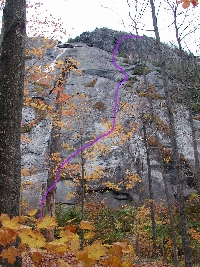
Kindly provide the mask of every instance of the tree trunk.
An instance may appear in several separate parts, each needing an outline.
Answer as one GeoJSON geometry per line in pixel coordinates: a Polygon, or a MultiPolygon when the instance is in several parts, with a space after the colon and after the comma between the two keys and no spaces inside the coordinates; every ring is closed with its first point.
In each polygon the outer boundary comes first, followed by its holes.
{"type": "MultiPolygon", "coordinates": [[[[26,33],[25,29],[26,17],[26,0],[7,0],[3,12],[3,21],[4,21],[2,33],[2,38],[0,62],[0,169],[0,213],[6,213],[11,217],[19,215],[20,197],[21,173],[21,152],[20,148],[22,111],[24,82],[25,60],[25,37],[26,33]]],[[[14,265],[6,264],[4,260],[4,266],[14,266],[18,267],[21,266],[21,259],[18,258],[16,263],[14,265]]]]}
{"type": "MultiPolygon", "coordinates": [[[[81,150],[81,220],[84,220],[85,201],[85,174],[84,163],[84,159],[83,150],[81,150]]],[[[85,230],[81,229],[81,242],[80,247],[83,251],[84,245],[84,231],[85,230]]],[[[81,148],[83,145],[83,136],[82,129],[80,129],[81,144],[81,148]]]]}
{"type": "MultiPolygon", "coordinates": [[[[173,244],[174,256],[174,263],[175,267],[178,267],[178,249],[176,240],[176,236],[174,224],[173,212],[170,203],[170,199],[168,187],[167,176],[164,167],[163,160],[163,156],[161,150],[159,146],[158,130],[156,124],[155,119],[153,106],[152,99],[150,96],[148,87],[148,83],[147,81],[145,72],[143,67],[143,73],[144,81],[146,88],[147,93],[147,97],[149,104],[150,108],[150,112],[152,119],[152,124],[153,130],[155,133],[156,146],[158,150],[158,156],[160,164],[161,171],[163,178],[164,185],[166,198],[168,208],[170,219],[170,223],[172,235],[173,244]]],[[[139,52],[140,56],[142,65],[144,65],[144,61],[142,55],[141,49],[140,47],[139,52]]]]}
{"type": "MultiPolygon", "coordinates": [[[[58,164],[52,157],[54,153],[58,153],[60,149],[60,142],[61,126],[59,126],[59,122],[61,122],[62,116],[62,107],[63,103],[62,100],[63,90],[72,65],[69,63],[67,59],[66,58],[65,66],[62,70],[59,79],[55,82],[55,86],[51,92],[52,93],[54,89],[57,89],[56,97],[55,102],[55,108],[54,112],[56,112],[57,116],[56,121],[57,119],[58,124],[53,122],[52,130],[51,132],[50,149],[49,156],[50,154],[49,166],[47,184],[47,189],[49,189],[55,182],[55,169],[59,168],[58,164]]],[[[48,193],[46,199],[46,214],[50,215],[52,217],[56,216],[55,211],[55,202],[56,186],[54,186],[48,193]]],[[[45,235],[47,242],[51,242],[54,238],[54,226],[51,230],[47,230],[45,231],[45,235]]]]}
{"type": "Polygon", "coordinates": [[[173,159],[175,163],[175,167],[177,175],[177,190],[179,201],[180,224],[181,228],[182,243],[183,245],[185,260],[185,266],[190,267],[192,267],[191,256],[189,237],[188,233],[187,224],[185,205],[183,194],[181,187],[182,177],[180,167],[180,161],[176,139],[176,134],[174,120],[172,111],[171,100],[169,94],[169,92],[167,76],[165,63],[162,52],[160,38],[157,23],[157,19],[155,11],[155,8],[153,0],[150,0],[150,3],[152,11],[152,15],[153,23],[156,39],[159,56],[159,59],[161,63],[161,72],[163,81],[164,93],[165,91],[166,104],[168,112],[169,121],[170,127],[170,138],[172,146],[173,154],[173,159]]]}
{"type": "MultiPolygon", "coordinates": [[[[58,152],[60,148],[60,139],[61,127],[57,125],[54,125],[54,121],[53,123],[51,132],[50,149],[49,156],[50,154],[47,184],[47,189],[49,189],[55,182],[55,169],[60,167],[56,165],[59,163],[55,161],[52,157],[54,153],[58,153],[58,152]]],[[[49,215],[51,216],[49,217],[55,217],[55,202],[56,186],[50,190],[47,195],[46,200],[46,209],[45,213],[49,215]]],[[[57,112],[57,121],[60,122],[61,120],[61,113],[60,115],[61,109],[61,103],[59,103],[60,94],[59,90],[56,97],[56,101],[55,112],[57,112]]],[[[54,228],[53,226],[51,230],[47,230],[45,231],[45,235],[47,242],[49,242],[53,241],[54,237],[54,228]]]]}
{"type": "Polygon", "coordinates": [[[154,200],[153,183],[151,173],[151,172],[150,153],[149,148],[147,141],[146,126],[146,124],[144,120],[143,119],[143,124],[144,142],[146,150],[147,159],[148,177],[149,187],[149,191],[150,207],[151,213],[152,231],[153,249],[153,256],[157,255],[156,254],[156,224],[155,217],[154,200]]]}
{"type": "Polygon", "coordinates": [[[198,191],[200,195],[200,166],[198,149],[196,137],[195,133],[194,120],[193,122],[192,107],[191,103],[190,94],[188,88],[186,84],[186,80],[185,77],[186,73],[184,61],[183,57],[183,53],[180,39],[179,34],[179,32],[176,19],[176,7],[174,11],[173,9],[174,17],[174,24],[176,32],[176,37],[178,44],[180,54],[181,70],[181,78],[184,85],[185,90],[185,94],[188,108],[189,112],[189,120],[191,129],[193,146],[194,150],[195,168],[196,173],[197,177],[198,185],[198,191]]]}

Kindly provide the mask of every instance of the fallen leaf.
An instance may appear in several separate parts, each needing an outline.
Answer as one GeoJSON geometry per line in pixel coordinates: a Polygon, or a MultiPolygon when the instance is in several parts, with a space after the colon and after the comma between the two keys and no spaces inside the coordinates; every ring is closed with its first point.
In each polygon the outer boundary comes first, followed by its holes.
{"type": "Polygon", "coordinates": [[[80,229],[91,230],[95,230],[93,224],[94,226],[94,222],[85,221],[81,221],[80,223],[80,227],[79,225],[80,229]]]}
{"type": "Polygon", "coordinates": [[[16,262],[16,257],[20,255],[18,249],[17,250],[14,246],[10,246],[9,248],[3,250],[1,254],[0,254],[3,259],[7,259],[8,263],[13,264],[14,264],[15,260],[16,262]]]}
{"type": "Polygon", "coordinates": [[[39,229],[44,228],[50,230],[53,228],[51,227],[56,227],[57,225],[56,218],[54,217],[50,217],[47,213],[47,215],[36,223],[36,224],[39,229]]]}
{"type": "Polygon", "coordinates": [[[61,263],[61,267],[70,267],[70,265],[62,260],[60,259],[57,261],[61,263]]]}

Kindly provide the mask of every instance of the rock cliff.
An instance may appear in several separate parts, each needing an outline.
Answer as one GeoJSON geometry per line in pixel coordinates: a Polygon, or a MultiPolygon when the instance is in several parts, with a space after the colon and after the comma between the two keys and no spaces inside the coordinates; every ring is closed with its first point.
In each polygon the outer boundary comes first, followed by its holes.
{"type": "MultiPolygon", "coordinates": [[[[169,188],[172,202],[176,189],[176,180],[173,163],[170,159],[171,146],[169,139],[169,128],[159,63],[154,38],[144,37],[140,40],[132,39],[125,40],[120,46],[119,52],[115,58],[117,65],[124,69],[129,76],[129,80],[120,86],[119,95],[116,128],[112,135],[104,138],[91,147],[84,150],[81,159],[81,154],[76,155],[70,162],[71,165],[76,166],[79,170],[76,175],[70,174],[70,170],[64,172],[62,179],[57,183],[56,196],[56,202],[72,205],[80,201],[80,187],[77,182],[81,171],[80,163],[84,164],[86,179],[87,199],[94,201],[100,201],[104,200],[111,206],[121,206],[132,201],[136,201],[140,198],[148,198],[149,194],[148,187],[146,151],[144,144],[144,136],[142,128],[141,114],[146,114],[148,119],[147,132],[151,153],[151,161],[153,184],[153,188],[156,200],[164,198],[164,186],[158,156],[154,142],[154,134],[151,124],[151,120],[140,63],[138,57],[138,46],[141,46],[145,54],[146,77],[149,84],[161,142],[165,160],[165,166],[168,176],[169,188]],[[67,200],[66,196],[75,192],[78,193],[67,200]],[[133,188],[130,182],[135,179],[133,188]]],[[[81,34],[76,40],[70,40],[70,46],[55,45],[45,50],[45,55],[40,59],[36,56],[27,59],[27,66],[37,66],[42,69],[48,63],[51,68],[51,74],[57,79],[59,75],[59,68],[54,68],[58,62],[70,58],[80,62],[79,68],[82,72],[75,75],[71,71],[65,85],[64,93],[70,95],[65,104],[68,111],[70,107],[75,111],[70,116],[62,114],[62,129],[60,135],[60,147],[59,156],[63,161],[79,148],[111,129],[113,115],[115,91],[119,82],[125,77],[115,68],[111,59],[113,50],[121,37],[128,34],[103,28],[81,34]]],[[[22,169],[26,170],[23,174],[23,184],[22,199],[28,202],[29,208],[37,208],[46,189],[46,182],[48,174],[48,160],[51,138],[52,121],[46,113],[41,114],[34,105],[30,106],[25,105],[23,109],[22,133],[22,169]]],[[[178,78],[177,65],[179,61],[179,56],[175,49],[171,49],[163,44],[164,51],[168,57],[170,87],[175,119],[179,152],[182,159],[182,168],[184,175],[184,191],[186,196],[195,190],[196,182],[193,172],[194,162],[193,150],[187,109],[184,104],[180,101],[182,84],[178,78]]],[[[40,82],[29,83],[26,97],[43,100],[45,105],[54,106],[53,98],[49,93],[53,86],[46,86],[40,82]]],[[[43,41],[34,39],[27,42],[27,48],[41,47],[43,41]]],[[[200,144],[199,136],[200,122],[196,118],[195,124],[198,147],[200,144]]]]}

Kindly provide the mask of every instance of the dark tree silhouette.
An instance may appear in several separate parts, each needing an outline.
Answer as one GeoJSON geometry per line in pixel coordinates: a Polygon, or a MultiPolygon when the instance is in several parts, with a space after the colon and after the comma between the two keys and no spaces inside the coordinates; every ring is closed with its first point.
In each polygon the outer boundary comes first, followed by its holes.
{"type": "MultiPolygon", "coordinates": [[[[19,215],[20,192],[21,178],[21,152],[20,148],[21,132],[22,109],[23,99],[24,78],[25,66],[25,59],[26,13],[26,0],[7,0],[3,12],[2,42],[1,46],[0,67],[0,167],[0,213],[6,213],[11,217],[19,215]]],[[[21,259],[17,258],[15,265],[8,264],[4,259],[3,264],[4,267],[11,266],[21,267],[21,259]]]]}

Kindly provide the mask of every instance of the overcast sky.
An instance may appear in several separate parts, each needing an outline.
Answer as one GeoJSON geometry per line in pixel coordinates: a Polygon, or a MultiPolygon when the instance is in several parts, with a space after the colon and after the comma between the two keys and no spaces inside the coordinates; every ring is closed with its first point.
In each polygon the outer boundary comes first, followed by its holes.
{"type": "MultiPolygon", "coordinates": [[[[30,0],[33,7],[26,9],[28,10],[27,19],[31,20],[33,15],[42,20],[47,19],[47,23],[45,29],[45,35],[49,37],[53,37],[65,42],[69,37],[73,38],[85,31],[92,31],[96,28],[106,27],[115,30],[119,30],[134,33],[136,33],[131,25],[132,21],[129,17],[129,11],[132,17],[136,16],[137,21],[139,21],[138,27],[140,28],[139,35],[145,35],[154,37],[152,19],[149,4],[149,0],[140,0],[136,10],[135,4],[128,6],[127,2],[131,3],[137,1],[129,0],[41,0],[42,6],[34,5],[40,1],[38,0],[30,0]],[[53,32],[55,26],[58,21],[62,24],[59,28],[57,32],[53,32]],[[65,34],[60,31],[62,28],[67,31],[65,34]],[[54,24],[52,25],[51,20],[54,24]]],[[[186,35],[182,44],[185,49],[190,49],[195,55],[200,53],[200,49],[199,45],[200,41],[200,33],[199,18],[200,10],[199,6],[195,8],[191,7],[185,11],[180,4],[178,10],[178,11],[184,13],[178,17],[179,26],[182,22],[180,32],[184,32],[186,35]],[[190,34],[188,33],[195,30],[195,32],[190,34]]],[[[165,3],[167,0],[155,0],[155,3],[158,15],[158,23],[161,39],[161,41],[176,43],[174,27],[168,27],[173,21],[172,13],[169,9],[169,5],[165,3]]],[[[41,26],[38,27],[37,23],[35,23],[32,28],[32,32],[30,34],[30,28],[26,27],[31,36],[35,33],[39,34],[41,31],[41,26]]],[[[172,4],[176,0],[168,0],[172,4]]],[[[30,22],[27,26],[31,26],[30,22]]]]}

